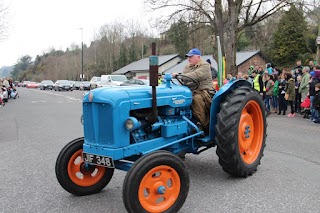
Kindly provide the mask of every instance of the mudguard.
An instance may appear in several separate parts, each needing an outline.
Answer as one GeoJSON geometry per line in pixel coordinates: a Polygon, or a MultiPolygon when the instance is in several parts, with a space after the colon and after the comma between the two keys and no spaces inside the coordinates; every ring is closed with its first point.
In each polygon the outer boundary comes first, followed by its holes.
{"type": "Polygon", "coordinates": [[[215,127],[217,120],[217,114],[220,110],[221,108],[220,103],[222,103],[225,96],[235,88],[238,87],[245,85],[250,86],[251,88],[251,84],[248,81],[240,79],[238,80],[232,80],[230,81],[226,84],[222,86],[219,90],[214,96],[211,106],[210,111],[210,121],[209,134],[210,140],[214,140],[215,134],[215,127]]]}

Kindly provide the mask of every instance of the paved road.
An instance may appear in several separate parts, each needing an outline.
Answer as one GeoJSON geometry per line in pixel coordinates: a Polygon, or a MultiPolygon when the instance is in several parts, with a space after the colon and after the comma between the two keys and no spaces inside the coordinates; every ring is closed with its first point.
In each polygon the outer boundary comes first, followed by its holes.
{"type": "MultiPolygon", "coordinates": [[[[81,109],[81,91],[66,92],[44,91],[19,88],[20,98],[16,100],[10,100],[6,107],[0,108],[0,154],[1,158],[0,179],[0,212],[53,212],[96,212],[119,213],[125,212],[122,200],[122,185],[126,173],[122,171],[116,171],[109,185],[100,194],[82,197],[75,197],[64,191],[57,181],[54,172],[55,162],[59,152],[67,142],[83,135],[80,121],[81,109]]],[[[289,119],[285,116],[271,115],[268,119],[268,132],[267,145],[262,163],[254,175],[245,179],[239,178],[234,178],[223,172],[219,164],[214,148],[198,155],[187,155],[185,163],[188,168],[191,182],[189,195],[180,213],[237,212],[320,212],[320,126],[309,122],[299,117],[289,119]]]]}

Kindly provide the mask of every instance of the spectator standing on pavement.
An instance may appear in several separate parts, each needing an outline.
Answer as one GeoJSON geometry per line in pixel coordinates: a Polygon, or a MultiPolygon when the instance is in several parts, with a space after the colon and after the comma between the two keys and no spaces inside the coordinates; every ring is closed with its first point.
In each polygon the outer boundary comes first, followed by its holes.
{"type": "Polygon", "coordinates": [[[252,72],[253,82],[253,87],[263,98],[264,89],[264,85],[263,83],[261,74],[257,73],[258,72],[257,70],[253,70],[252,72]]]}
{"type": "Polygon", "coordinates": [[[267,116],[271,114],[270,105],[271,98],[273,94],[273,90],[274,86],[273,76],[271,75],[267,75],[266,84],[266,96],[264,102],[266,107],[267,115],[267,116]]]}
{"type": "Polygon", "coordinates": [[[295,109],[297,113],[300,113],[301,111],[301,92],[300,94],[299,89],[302,77],[300,74],[297,78],[297,81],[295,83],[295,95],[296,93],[295,102],[295,109]]]}
{"type": "Polygon", "coordinates": [[[297,73],[303,74],[300,72],[303,70],[303,66],[301,64],[301,60],[297,60],[296,63],[296,65],[293,69],[294,72],[292,74],[293,76],[296,72],[297,73]],[[301,71],[298,71],[299,68],[301,71]]]}
{"type": "Polygon", "coordinates": [[[271,63],[267,63],[266,66],[266,70],[270,76],[273,72],[273,69],[271,65],[271,63]]]}
{"type": "Polygon", "coordinates": [[[252,71],[253,71],[255,67],[252,65],[251,65],[248,70],[248,76],[252,76],[252,71]]]}
{"type": "Polygon", "coordinates": [[[310,107],[311,115],[310,120],[316,119],[315,118],[315,112],[313,104],[313,102],[315,94],[315,85],[318,83],[320,83],[320,65],[316,65],[315,69],[312,73],[312,77],[309,84],[309,89],[310,103],[311,103],[310,107]]]}
{"type": "Polygon", "coordinates": [[[272,99],[273,112],[276,113],[277,113],[278,105],[279,88],[278,76],[277,74],[273,74],[273,77],[274,85],[272,99]]]}
{"type": "Polygon", "coordinates": [[[250,78],[248,74],[246,74],[243,76],[243,80],[244,79],[250,83],[251,85],[252,87],[253,85],[253,81],[251,77],[250,78]]]}
{"type": "Polygon", "coordinates": [[[209,59],[205,60],[210,64],[211,71],[212,79],[216,79],[217,77],[217,71],[213,66],[212,68],[211,60],[209,59]]]}
{"type": "Polygon", "coordinates": [[[320,123],[320,83],[317,83],[315,86],[315,94],[313,102],[313,104],[315,112],[314,118],[313,122],[316,123],[320,123]]]}
{"type": "Polygon", "coordinates": [[[284,69],[283,71],[280,75],[280,79],[278,80],[279,84],[278,89],[279,87],[279,98],[278,100],[279,104],[279,108],[278,115],[284,115],[286,114],[287,106],[287,101],[285,99],[285,95],[286,77],[286,73],[284,69]]]}
{"type": "Polygon", "coordinates": [[[314,61],[310,60],[312,61],[309,61],[309,64],[310,72],[314,70],[315,68],[314,61]]]}
{"type": "Polygon", "coordinates": [[[302,77],[298,92],[301,93],[301,101],[303,102],[307,96],[309,88],[310,74],[309,75],[310,68],[306,66],[306,67],[303,68],[302,73],[302,77]]]}
{"type": "Polygon", "coordinates": [[[286,80],[287,80],[286,85],[286,91],[285,98],[288,102],[291,108],[291,113],[290,113],[286,116],[291,117],[295,117],[294,103],[295,99],[295,83],[291,73],[287,73],[286,80]]]}

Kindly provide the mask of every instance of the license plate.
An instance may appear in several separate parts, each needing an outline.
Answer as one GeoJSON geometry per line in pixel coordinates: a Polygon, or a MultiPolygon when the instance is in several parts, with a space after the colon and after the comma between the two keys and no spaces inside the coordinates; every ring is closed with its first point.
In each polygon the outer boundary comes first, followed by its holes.
{"type": "Polygon", "coordinates": [[[110,168],[114,168],[114,163],[112,158],[111,157],[95,155],[94,154],[84,153],[83,151],[83,158],[85,162],[96,165],[101,166],[107,167],[110,168]]]}

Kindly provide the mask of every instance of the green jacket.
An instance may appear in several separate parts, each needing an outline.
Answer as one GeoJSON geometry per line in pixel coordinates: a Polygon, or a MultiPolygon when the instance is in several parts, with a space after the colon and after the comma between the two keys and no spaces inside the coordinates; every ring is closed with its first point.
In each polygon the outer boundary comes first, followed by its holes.
{"type": "Polygon", "coordinates": [[[304,73],[302,76],[302,77],[299,89],[299,93],[304,93],[304,94],[308,93],[309,88],[308,87],[310,79],[310,74],[308,73],[304,73]]]}
{"type": "Polygon", "coordinates": [[[273,95],[274,82],[271,80],[269,80],[266,85],[266,95],[271,96],[273,95]]]}
{"type": "Polygon", "coordinates": [[[293,79],[294,78],[290,78],[286,83],[286,94],[290,94],[289,95],[288,101],[294,101],[295,99],[295,83],[293,79]]]}
{"type": "Polygon", "coordinates": [[[279,92],[279,84],[278,80],[276,80],[274,85],[273,92],[273,96],[278,96],[279,92]]]}

